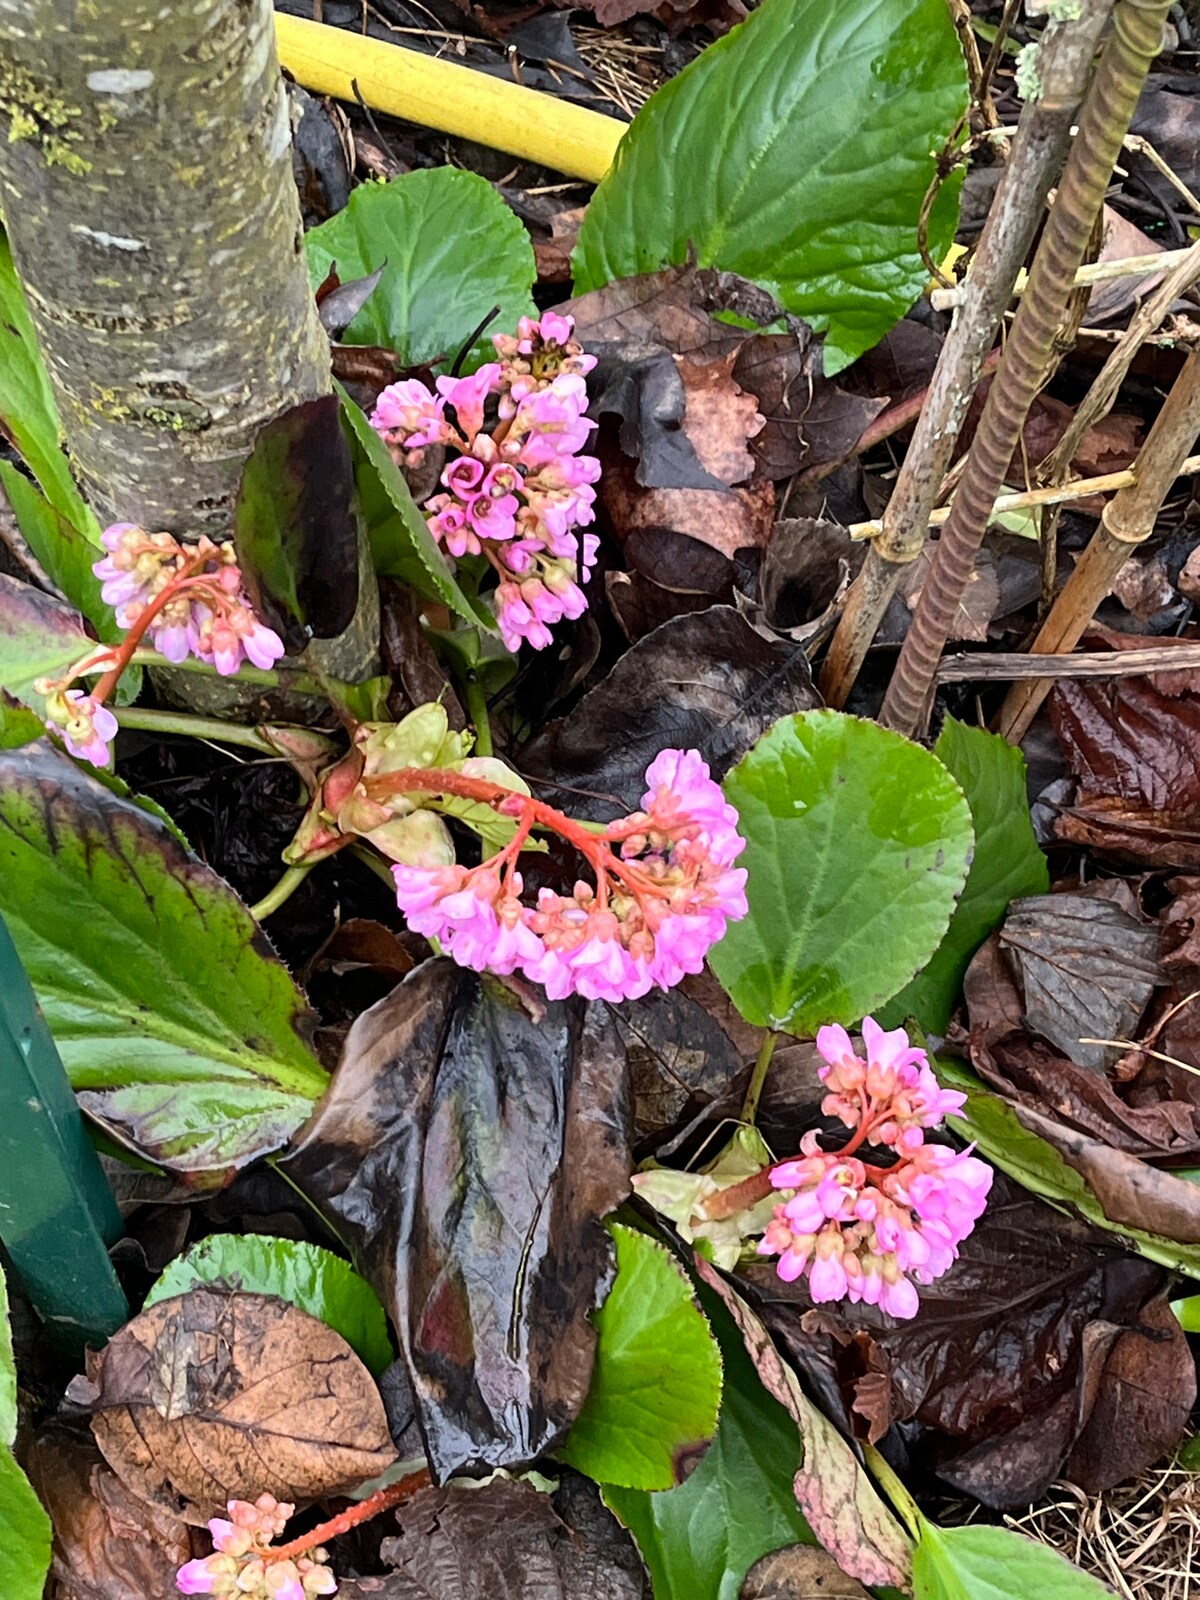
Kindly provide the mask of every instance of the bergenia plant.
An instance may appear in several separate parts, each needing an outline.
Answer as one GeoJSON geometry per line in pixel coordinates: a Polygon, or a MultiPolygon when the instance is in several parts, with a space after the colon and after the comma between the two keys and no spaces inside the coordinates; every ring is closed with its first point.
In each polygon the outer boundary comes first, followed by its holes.
{"type": "Polygon", "coordinates": [[[782,1193],[756,1252],[777,1259],[778,1276],[788,1283],[804,1276],[814,1303],[846,1300],[878,1306],[894,1318],[912,1318],[920,1307],[917,1285],[929,1285],[947,1271],[985,1208],[993,1177],[992,1169],[967,1151],[926,1140],[926,1134],[965,1104],[966,1095],[939,1087],[924,1050],[911,1045],[904,1028],[886,1032],[869,1016],[861,1024],[866,1060],[858,1056],[846,1031],[838,1025],[820,1028],[815,1042],[823,1062],[818,1074],[830,1090],[821,1110],[853,1131],[839,1149],[826,1151],[816,1130],[803,1136],[800,1156],[777,1164],[704,1200],[700,1210],[710,1220],[733,1216],[753,1206],[773,1190],[782,1193]]]}
{"type": "Polygon", "coordinates": [[[440,479],[443,490],[424,505],[428,525],[449,558],[484,557],[498,577],[491,599],[505,646],[516,652],[524,641],[541,650],[551,643],[550,627],[587,609],[580,581],[595,563],[597,537],[575,532],[591,523],[600,462],[582,451],[595,424],[585,418],[588,402],[584,376],[596,363],[573,338],[574,320],[548,311],[538,322],[522,317],[517,335],[492,338],[499,360],[485,365],[468,377],[437,377],[435,393],[415,378],[387,387],[380,395],[371,419],[401,468],[417,469],[430,448],[443,448],[449,455],[440,479]]]}

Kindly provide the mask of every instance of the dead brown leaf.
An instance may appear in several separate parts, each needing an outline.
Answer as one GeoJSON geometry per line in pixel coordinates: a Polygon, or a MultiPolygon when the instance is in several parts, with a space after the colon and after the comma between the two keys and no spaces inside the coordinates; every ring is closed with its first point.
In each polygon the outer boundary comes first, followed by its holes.
{"type": "Polygon", "coordinates": [[[139,1497],[105,1464],[93,1438],[52,1424],[36,1439],[29,1454],[28,1469],[34,1488],[53,1521],[54,1549],[48,1600],[141,1600],[175,1593],[175,1572],[192,1554],[187,1526],[178,1516],[139,1497]]]}
{"type": "Polygon", "coordinates": [[[751,1568],[742,1587],[740,1600],[871,1600],[868,1591],[855,1579],[847,1575],[829,1553],[822,1549],[806,1545],[793,1545],[762,1558],[751,1568]]]}
{"type": "Polygon", "coordinates": [[[91,1406],[93,1432],[106,1460],[130,1490],[160,1508],[199,1523],[233,1497],[253,1500],[267,1486],[281,1499],[302,1501],[344,1491],[382,1472],[395,1458],[380,1395],[368,1371],[343,1338],[319,1320],[278,1298],[198,1287],[140,1313],[98,1354],[89,1353],[86,1397],[91,1406]]]}
{"type": "Polygon", "coordinates": [[[740,388],[730,374],[738,355],[732,353],[721,360],[701,364],[679,357],[674,360],[683,383],[686,399],[683,427],[703,468],[726,485],[732,486],[749,478],[755,469],[755,460],[748,447],[748,441],[763,430],[765,418],[758,413],[756,398],[740,388]]]}

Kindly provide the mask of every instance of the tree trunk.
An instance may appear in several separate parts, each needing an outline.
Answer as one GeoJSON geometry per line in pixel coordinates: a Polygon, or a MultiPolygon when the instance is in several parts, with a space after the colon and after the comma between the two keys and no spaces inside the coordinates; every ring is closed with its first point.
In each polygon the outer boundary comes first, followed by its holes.
{"type": "MultiPolygon", "coordinates": [[[[329,354],[307,281],[299,206],[291,170],[288,102],[277,64],[271,0],[120,0],[120,4],[69,4],[64,0],[0,0],[0,198],[81,487],[102,522],[128,521],[185,538],[230,536],[239,474],[261,425],[290,405],[330,391],[329,354]]],[[[369,671],[378,636],[361,616],[348,636],[320,647],[327,669],[349,678],[369,671]]]]}

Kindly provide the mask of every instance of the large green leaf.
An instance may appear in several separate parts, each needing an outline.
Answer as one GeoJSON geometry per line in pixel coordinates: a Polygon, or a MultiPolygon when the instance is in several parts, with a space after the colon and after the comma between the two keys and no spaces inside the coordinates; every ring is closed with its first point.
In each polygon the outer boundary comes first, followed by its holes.
{"type": "Polygon", "coordinates": [[[50,1520],[8,1446],[0,1444],[0,1594],[7,1600],[41,1600],[50,1564],[52,1533],[50,1520]]]}
{"type": "Polygon", "coordinates": [[[303,1039],[309,1020],[304,1000],[244,905],[228,885],[186,850],[164,824],[42,744],[0,754],[0,904],[82,1104],[110,1133],[142,1155],[202,1185],[217,1182],[248,1161],[285,1143],[325,1088],[326,1076],[303,1039]]]}
{"type": "MultiPolygon", "coordinates": [[[[918,217],[940,150],[966,105],[967,77],[945,0],[764,0],[758,10],[657,91],[639,112],[588,208],[573,261],[576,293],[695,257],[699,264],[731,270],[761,283],[787,308],[826,334],[825,371],[834,373],[879,340],[917,298],[928,276],[918,250],[918,217]]],[[[928,245],[936,258],[952,240],[957,210],[957,183],[950,180],[933,211],[928,245]]]]}
{"type": "Polygon", "coordinates": [[[709,957],[714,971],[747,1021],[806,1035],[825,1022],[852,1023],[895,995],[937,949],[967,875],[973,841],[969,808],[957,784],[935,755],[873,723],[832,711],[815,711],[780,720],[725,779],[725,794],[738,811],[747,848],[738,863],[748,870],[749,915],[731,926],[709,957]]]}
{"type": "Polygon", "coordinates": [[[494,630],[494,620],[481,608],[473,607],[455,579],[449,561],[439,547],[412,496],[407,483],[382,440],[360,408],[340,389],[344,414],[357,446],[357,481],[363,511],[368,523],[373,563],[379,575],[401,578],[423,596],[442,600],[456,615],[475,625],[482,623],[494,630]]]}
{"type": "Polygon", "coordinates": [[[396,1359],[384,1311],[373,1289],[341,1258],[314,1244],[254,1234],[238,1235],[211,1235],[174,1260],[150,1289],[143,1310],[162,1300],[181,1295],[197,1285],[221,1284],[237,1290],[285,1299],[338,1332],[377,1377],[396,1359]]]}
{"type": "Polygon", "coordinates": [[[934,751],[961,787],[970,807],[975,837],[975,851],[967,881],[943,940],[926,966],[889,1006],[880,1020],[890,1028],[913,1016],[928,1030],[943,1034],[961,989],[963,977],[973,954],[1002,920],[1012,898],[1045,893],[1050,885],[1046,860],[1035,839],[1028,806],[1023,754],[1001,737],[947,718],[934,751]]]}
{"type": "Polygon", "coordinates": [[[497,317],[475,341],[461,369],[468,372],[494,356],[489,333],[514,331],[521,315],[537,315],[530,295],[537,267],[526,228],[482,176],[446,167],[415,171],[383,184],[365,184],[355,190],[344,210],[305,236],[310,278],[316,288],[334,265],[342,282],[366,276],[383,266],[381,280],[343,335],[347,342],[383,345],[396,352],[401,367],[429,364],[447,368],[497,306],[497,317]]]}
{"type": "Polygon", "coordinates": [[[595,1366],[588,1397],[560,1453],[570,1465],[603,1483],[646,1490],[667,1490],[681,1480],[680,1465],[714,1434],[720,1402],[722,1379],[721,1357],[706,1320],[694,1301],[692,1286],[665,1247],[637,1230],[613,1223],[618,1272],[612,1290],[595,1318],[598,1335],[595,1366]]]}
{"type": "Polygon", "coordinates": [[[55,402],[7,238],[0,234],[0,421],[51,503],[75,528],[87,531],[98,541],[98,525],[75,485],[67,458],[60,445],[61,430],[55,402]]]}
{"type": "Polygon", "coordinates": [[[801,1464],[802,1450],[795,1423],[780,1404],[766,1393],[732,1321],[716,1297],[701,1289],[701,1298],[719,1342],[726,1373],[721,1408],[714,1442],[684,1484],[668,1491],[654,1493],[604,1486],[605,1499],[634,1535],[652,1576],[655,1600],[737,1600],[746,1574],[760,1557],[790,1544],[816,1542],[796,1502],[792,1481],[801,1464]]]}
{"type": "Polygon", "coordinates": [[[1113,1594],[1107,1586],[1082,1571],[1054,1549],[1014,1531],[994,1526],[938,1527],[921,1518],[921,1535],[913,1561],[914,1600],[1103,1600],[1113,1594]]]}

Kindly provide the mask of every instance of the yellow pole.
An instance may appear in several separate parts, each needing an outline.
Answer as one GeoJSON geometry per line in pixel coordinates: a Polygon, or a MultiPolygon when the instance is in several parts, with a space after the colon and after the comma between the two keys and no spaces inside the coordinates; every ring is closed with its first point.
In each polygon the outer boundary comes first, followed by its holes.
{"type": "Polygon", "coordinates": [[[363,35],[278,12],[275,19],[280,61],[305,89],[354,103],[354,82],[368,107],[451,134],[465,137],[572,176],[598,183],[610,166],[626,123],[488,74],[363,35]]]}

